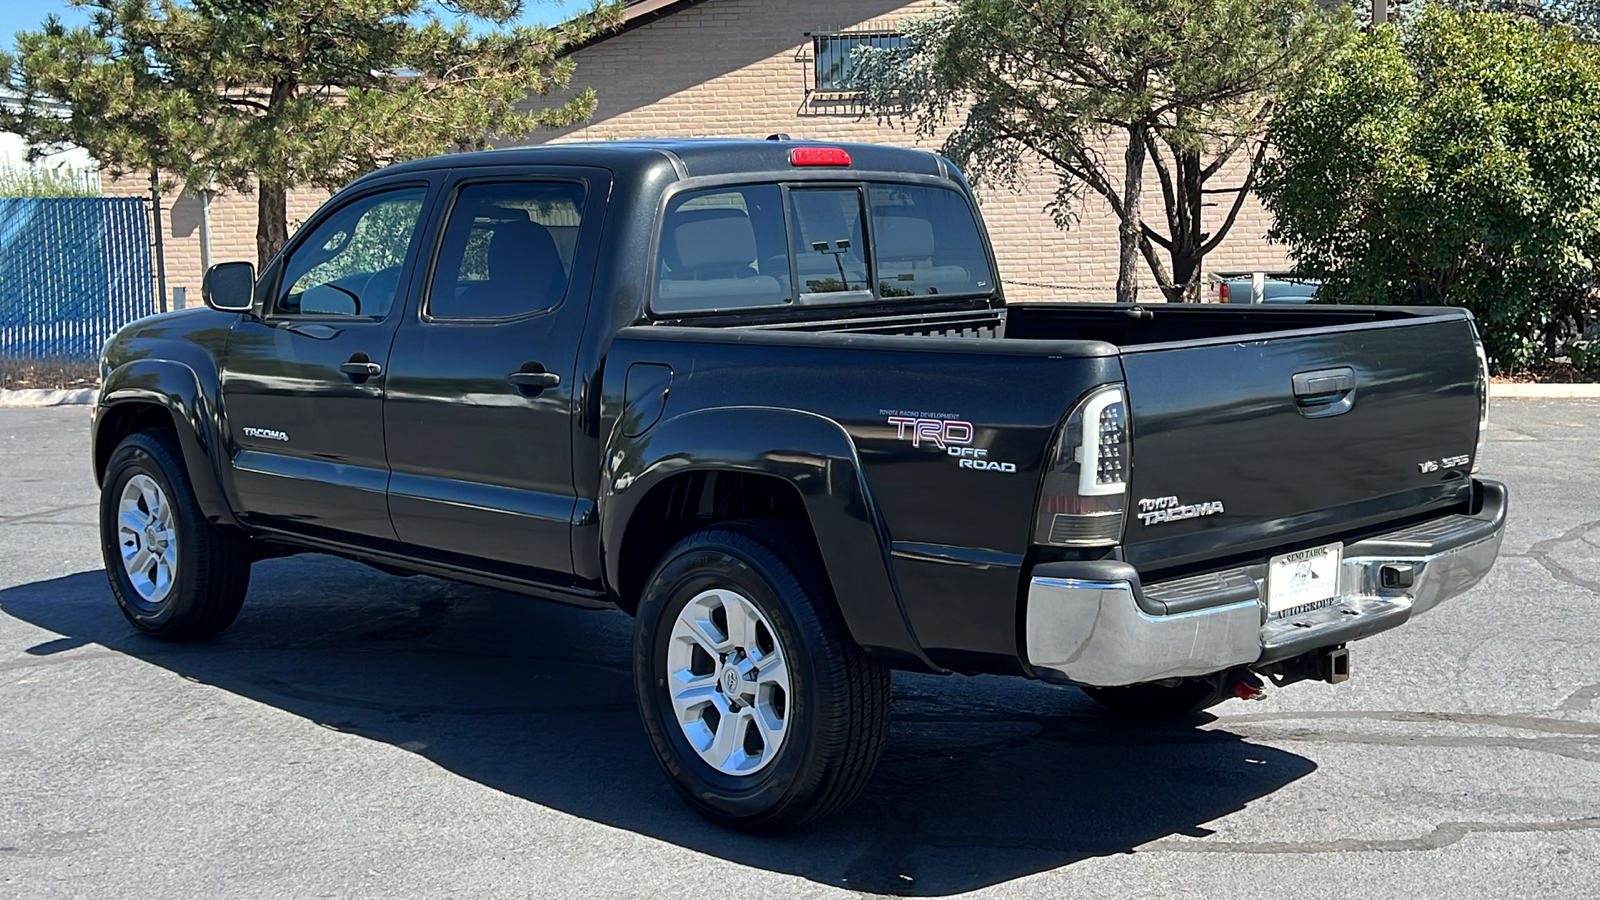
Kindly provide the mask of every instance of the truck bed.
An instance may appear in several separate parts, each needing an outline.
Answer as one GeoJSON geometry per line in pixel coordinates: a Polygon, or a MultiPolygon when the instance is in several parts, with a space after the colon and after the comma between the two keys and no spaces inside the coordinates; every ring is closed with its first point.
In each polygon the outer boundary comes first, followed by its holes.
{"type": "Polygon", "coordinates": [[[1349,306],[1247,307],[1216,305],[1159,304],[1132,307],[1122,304],[1043,304],[1015,304],[1006,308],[1005,337],[1020,340],[1096,340],[1122,347],[1189,342],[1270,334],[1281,332],[1391,323],[1438,315],[1441,309],[1349,306]]]}
{"type": "Polygon", "coordinates": [[[926,336],[1003,338],[1012,340],[1095,341],[1122,347],[1215,339],[1298,330],[1392,322],[1439,314],[1440,310],[1427,308],[1338,306],[1256,307],[1158,304],[1153,306],[1097,303],[1079,304],[1045,302],[1009,305],[1001,309],[926,310],[913,313],[800,318],[786,317],[781,321],[749,323],[737,320],[706,320],[697,324],[741,326],[759,330],[926,336]]]}
{"type": "Polygon", "coordinates": [[[1076,550],[1040,545],[1035,525],[1046,501],[1043,479],[1068,412],[1098,386],[1120,384],[1126,392],[1129,433],[1125,516],[1115,552],[1149,583],[1240,565],[1468,507],[1482,388],[1471,319],[1460,310],[1376,308],[1028,306],[908,314],[744,324],[740,327],[637,326],[621,329],[609,364],[655,363],[678,371],[662,418],[694,406],[794,408],[837,422],[854,443],[918,638],[950,667],[993,671],[995,658],[962,666],[940,650],[1002,648],[1014,641],[1014,614],[968,598],[1015,595],[1029,565],[1056,558],[1094,559],[1112,548],[1076,550]],[[975,471],[900,434],[889,417],[913,415],[971,423],[975,446],[1015,471],[975,471]],[[1351,389],[1296,397],[1297,377],[1323,372],[1349,378],[1351,389]]]}

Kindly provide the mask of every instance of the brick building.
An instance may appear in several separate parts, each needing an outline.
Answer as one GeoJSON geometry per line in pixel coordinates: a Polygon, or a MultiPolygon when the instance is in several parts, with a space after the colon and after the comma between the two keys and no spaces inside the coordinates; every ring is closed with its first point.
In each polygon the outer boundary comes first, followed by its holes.
{"type": "MultiPolygon", "coordinates": [[[[577,83],[597,89],[600,106],[591,121],[566,131],[535,134],[515,143],[586,140],[599,141],[660,136],[764,136],[783,132],[796,138],[891,143],[937,149],[938,144],[864,117],[849,92],[834,89],[855,44],[892,40],[900,22],[938,7],[935,0],[631,0],[625,29],[576,50],[577,83]]],[[[1063,232],[1045,209],[1054,192],[1054,176],[1040,168],[1017,194],[998,188],[981,191],[982,210],[993,239],[1008,298],[1017,299],[1111,300],[1117,261],[1116,221],[1101,199],[1090,195],[1079,203],[1079,221],[1063,232]]],[[[228,194],[211,198],[209,216],[201,217],[202,197],[188,191],[169,198],[171,220],[166,223],[168,282],[196,299],[202,270],[203,218],[209,219],[210,260],[254,259],[255,197],[228,194]]],[[[1207,260],[1207,271],[1286,269],[1284,250],[1264,240],[1270,217],[1251,197],[1226,241],[1207,260]]],[[[326,196],[318,191],[290,194],[290,228],[305,219],[326,196]]],[[[1153,169],[1146,180],[1147,215],[1159,220],[1163,215],[1153,169]]],[[[146,193],[147,180],[131,177],[106,185],[108,193],[146,193]]],[[[1220,221],[1224,211],[1213,207],[1208,224],[1220,221]]],[[[1238,172],[1218,186],[1243,181],[1238,172]]]]}

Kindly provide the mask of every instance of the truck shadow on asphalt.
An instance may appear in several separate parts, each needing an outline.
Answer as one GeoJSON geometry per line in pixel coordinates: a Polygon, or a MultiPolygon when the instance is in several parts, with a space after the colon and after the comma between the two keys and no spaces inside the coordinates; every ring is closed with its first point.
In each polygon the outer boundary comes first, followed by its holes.
{"type": "Polygon", "coordinates": [[[304,556],[259,563],[241,619],[218,639],[198,645],[166,645],[135,634],[114,607],[102,572],[88,572],[0,591],[3,612],[64,636],[28,650],[40,657],[100,645],[321,724],[418,753],[450,772],[540,805],[744,864],[859,891],[933,897],[972,890],[1178,835],[1205,836],[1208,823],[1311,773],[1314,762],[1197,724],[1147,726],[1110,719],[1078,692],[1014,679],[897,675],[891,744],[863,801],[836,819],[787,838],[754,838],[722,831],[689,812],[668,788],[647,746],[633,703],[629,668],[632,621],[621,613],[594,613],[428,578],[397,579],[349,562],[304,556]]]}

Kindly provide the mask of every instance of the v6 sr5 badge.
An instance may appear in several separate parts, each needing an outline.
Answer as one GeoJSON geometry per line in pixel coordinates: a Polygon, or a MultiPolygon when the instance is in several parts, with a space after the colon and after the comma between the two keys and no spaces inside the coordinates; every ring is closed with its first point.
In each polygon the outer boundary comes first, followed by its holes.
{"type": "Polygon", "coordinates": [[[990,459],[988,448],[973,446],[976,430],[973,424],[954,415],[935,413],[919,413],[891,410],[880,410],[880,414],[885,416],[889,425],[895,427],[897,440],[910,442],[913,447],[926,447],[944,452],[947,456],[956,459],[958,467],[973,470],[1015,474],[1017,467],[1015,463],[990,459]]]}

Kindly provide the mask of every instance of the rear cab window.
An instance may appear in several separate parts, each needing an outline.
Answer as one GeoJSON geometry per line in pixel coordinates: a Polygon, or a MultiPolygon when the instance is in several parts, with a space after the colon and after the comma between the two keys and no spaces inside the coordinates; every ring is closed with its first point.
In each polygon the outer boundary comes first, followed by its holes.
{"type": "Polygon", "coordinates": [[[978,226],[966,197],[955,189],[921,184],[870,182],[851,184],[757,184],[686,191],[671,198],[665,211],[658,243],[651,310],[657,314],[676,315],[805,306],[886,303],[916,299],[984,296],[994,292],[993,276],[978,226]]]}

